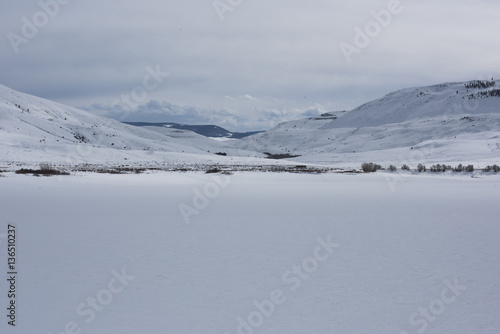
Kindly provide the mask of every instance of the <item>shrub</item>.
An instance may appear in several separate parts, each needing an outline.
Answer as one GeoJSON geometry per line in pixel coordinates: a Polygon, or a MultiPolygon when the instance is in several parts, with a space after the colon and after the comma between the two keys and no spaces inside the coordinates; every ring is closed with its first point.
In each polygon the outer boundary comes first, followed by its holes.
{"type": "Polygon", "coordinates": [[[500,172],[500,166],[499,166],[495,164],[493,166],[489,166],[485,167],[484,171],[486,172],[490,172],[492,171],[496,173],[500,172]]]}
{"type": "Polygon", "coordinates": [[[368,173],[368,172],[372,172],[372,168],[373,164],[371,163],[362,163],[361,167],[363,172],[368,173]]]}
{"type": "Polygon", "coordinates": [[[88,142],[87,138],[83,135],[78,133],[74,133],[76,134],[73,134],[75,139],[77,139],[80,143],[84,143],[88,142]]]}
{"type": "Polygon", "coordinates": [[[39,164],[40,170],[38,171],[43,172],[45,172],[52,173],[57,171],[53,166],[52,164],[48,163],[41,163],[39,164]]]}
{"type": "Polygon", "coordinates": [[[438,165],[433,165],[430,169],[431,172],[445,172],[452,169],[451,166],[447,166],[443,164],[444,165],[436,164],[438,165]]]}
{"type": "Polygon", "coordinates": [[[472,165],[467,165],[469,166],[465,167],[465,171],[468,172],[474,172],[474,166],[472,165]]]}
{"type": "Polygon", "coordinates": [[[409,171],[410,169],[410,167],[405,164],[401,167],[402,170],[406,170],[409,171]]]}
{"type": "Polygon", "coordinates": [[[460,164],[456,167],[455,167],[453,171],[456,172],[463,172],[464,170],[464,166],[463,168],[462,164],[460,164]]]}
{"type": "Polygon", "coordinates": [[[388,169],[393,172],[397,170],[397,169],[394,165],[390,165],[388,169]]]}
{"type": "Polygon", "coordinates": [[[427,170],[425,165],[421,164],[420,163],[417,167],[417,171],[420,172],[426,172],[426,170],[427,170]]]}
{"type": "Polygon", "coordinates": [[[364,173],[376,172],[376,171],[381,169],[381,166],[370,162],[371,163],[363,163],[361,166],[362,169],[364,173]]]}

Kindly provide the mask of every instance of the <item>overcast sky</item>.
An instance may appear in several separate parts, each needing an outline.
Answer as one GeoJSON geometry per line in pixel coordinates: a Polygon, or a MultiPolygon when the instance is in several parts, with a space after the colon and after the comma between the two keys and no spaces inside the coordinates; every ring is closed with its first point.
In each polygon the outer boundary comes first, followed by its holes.
{"type": "Polygon", "coordinates": [[[183,1],[157,0],[136,1],[122,0],[22,0],[0,2],[0,53],[1,83],[14,89],[125,121],[171,121],[192,124],[213,123],[234,131],[267,129],[279,122],[329,111],[347,110],[398,89],[447,82],[500,77],[500,44],[498,40],[500,29],[500,0],[387,0],[377,1],[311,0],[187,0],[183,1]]]}

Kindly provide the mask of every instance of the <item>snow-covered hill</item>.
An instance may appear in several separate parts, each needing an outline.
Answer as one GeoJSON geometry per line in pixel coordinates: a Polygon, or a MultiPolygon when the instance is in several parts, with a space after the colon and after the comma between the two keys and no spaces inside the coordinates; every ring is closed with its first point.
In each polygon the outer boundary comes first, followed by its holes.
{"type": "Polygon", "coordinates": [[[115,164],[126,161],[160,162],[164,161],[211,162],[221,160],[214,153],[226,151],[234,155],[246,156],[250,154],[229,148],[225,144],[187,130],[165,129],[161,133],[144,128],[128,125],[54,102],[15,91],[0,84],[0,163],[15,162],[22,163],[51,162],[67,164],[88,163],[115,164]]]}
{"type": "Polygon", "coordinates": [[[419,88],[404,89],[363,105],[349,112],[337,112],[323,117],[311,118],[283,123],[267,132],[245,138],[237,145],[241,148],[263,152],[284,153],[302,156],[295,160],[314,162],[341,164],[365,161],[377,161],[391,163],[419,159],[423,162],[458,161],[480,162],[498,161],[500,157],[500,81],[476,81],[464,83],[451,83],[419,88]]]}
{"type": "Polygon", "coordinates": [[[270,164],[264,153],[299,155],[289,163],[311,163],[341,167],[359,167],[361,162],[370,161],[386,165],[407,163],[413,168],[419,163],[469,163],[479,167],[492,163],[500,163],[500,81],[474,81],[463,83],[451,83],[419,88],[404,89],[363,105],[349,112],[334,112],[311,118],[282,123],[271,130],[238,140],[218,141],[190,131],[165,127],[136,127],[43,99],[18,92],[0,85],[0,164],[52,162],[72,165],[82,163],[118,165],[122,163],[160,165],[177,163],[208,164],[270,164]],[[223,152],[227,156],[220,156],[215,154],[223,152]]]}
{"type": "Polygon", "coordinates": [[[489,114],[500,115],[500,81],[475,81],[464,83],[450,83],[418,88],[410,88],[391,93],[380,99],[369,102],[355,109],[336,121],[331,123],[325,128],[356,127],[372,127],[390,124],[444,117],[453,118],[468,116],[489,114]]]}

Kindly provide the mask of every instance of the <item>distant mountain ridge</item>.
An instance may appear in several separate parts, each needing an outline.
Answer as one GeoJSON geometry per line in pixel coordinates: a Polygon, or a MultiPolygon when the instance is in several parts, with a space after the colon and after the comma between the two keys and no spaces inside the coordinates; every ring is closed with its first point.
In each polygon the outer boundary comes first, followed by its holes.
{"type": "Polygon", "coordinates": [[[214,138],[230,138],[239,139],[253,135],[265,131],[241,132],[232,132],[225,129],[219,126],[215,125],[189,125],[170,122],[159,123],[137,122],[123,122],[126,124],[141,127],[164,127],[177,129],[182,130],[189,130],[204,136],[214,138]]]}

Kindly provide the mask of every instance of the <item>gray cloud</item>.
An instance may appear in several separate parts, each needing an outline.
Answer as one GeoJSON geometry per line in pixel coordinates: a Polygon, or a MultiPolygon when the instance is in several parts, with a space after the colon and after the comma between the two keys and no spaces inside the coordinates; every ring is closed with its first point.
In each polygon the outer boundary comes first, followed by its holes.
{"type": "Polygon", "coordinates": [[[484,0],[400,1],[401,12],[392,16],[389,23],[347,62],[340,48],[342,42],[354,45],[355,27],[365,30],[366,24],[375,20],[372,13],[386,9],[391,0],[363,1],[290,0],[262,1],[243,1],[220,20],[211,0],[193,0],[182,2],[151,0],[146,2],[128,1],[71,0],[65,5],[62,0],[41,0],[41,2],[3,2],[0,6],[1,29],[0,52],[1,83],[15,89],[97,112],[120,117],[113,102],[142,84],[149,68],[159,67],[170,74],[157,88],[147,91],[147,97],[127,112],[129,118],[190,123],[213,122],[235,130],[262,127],[277,120],[288,120],[301,115],[308,110],[328,111],[348,109],[397,89],[448,81],[459,81],[500,75],[498,57],[500,46],[494,39],[500,25],[497,15],[500,11],[500,3],[484,0]],[[22,37],[23,17],[32,23],[36,15],[43,20],[41,4],[59,4],[57,10],[27,43],[18,45],[19,52],[15,53],[9,38],[13,33],[22,37]]]}

